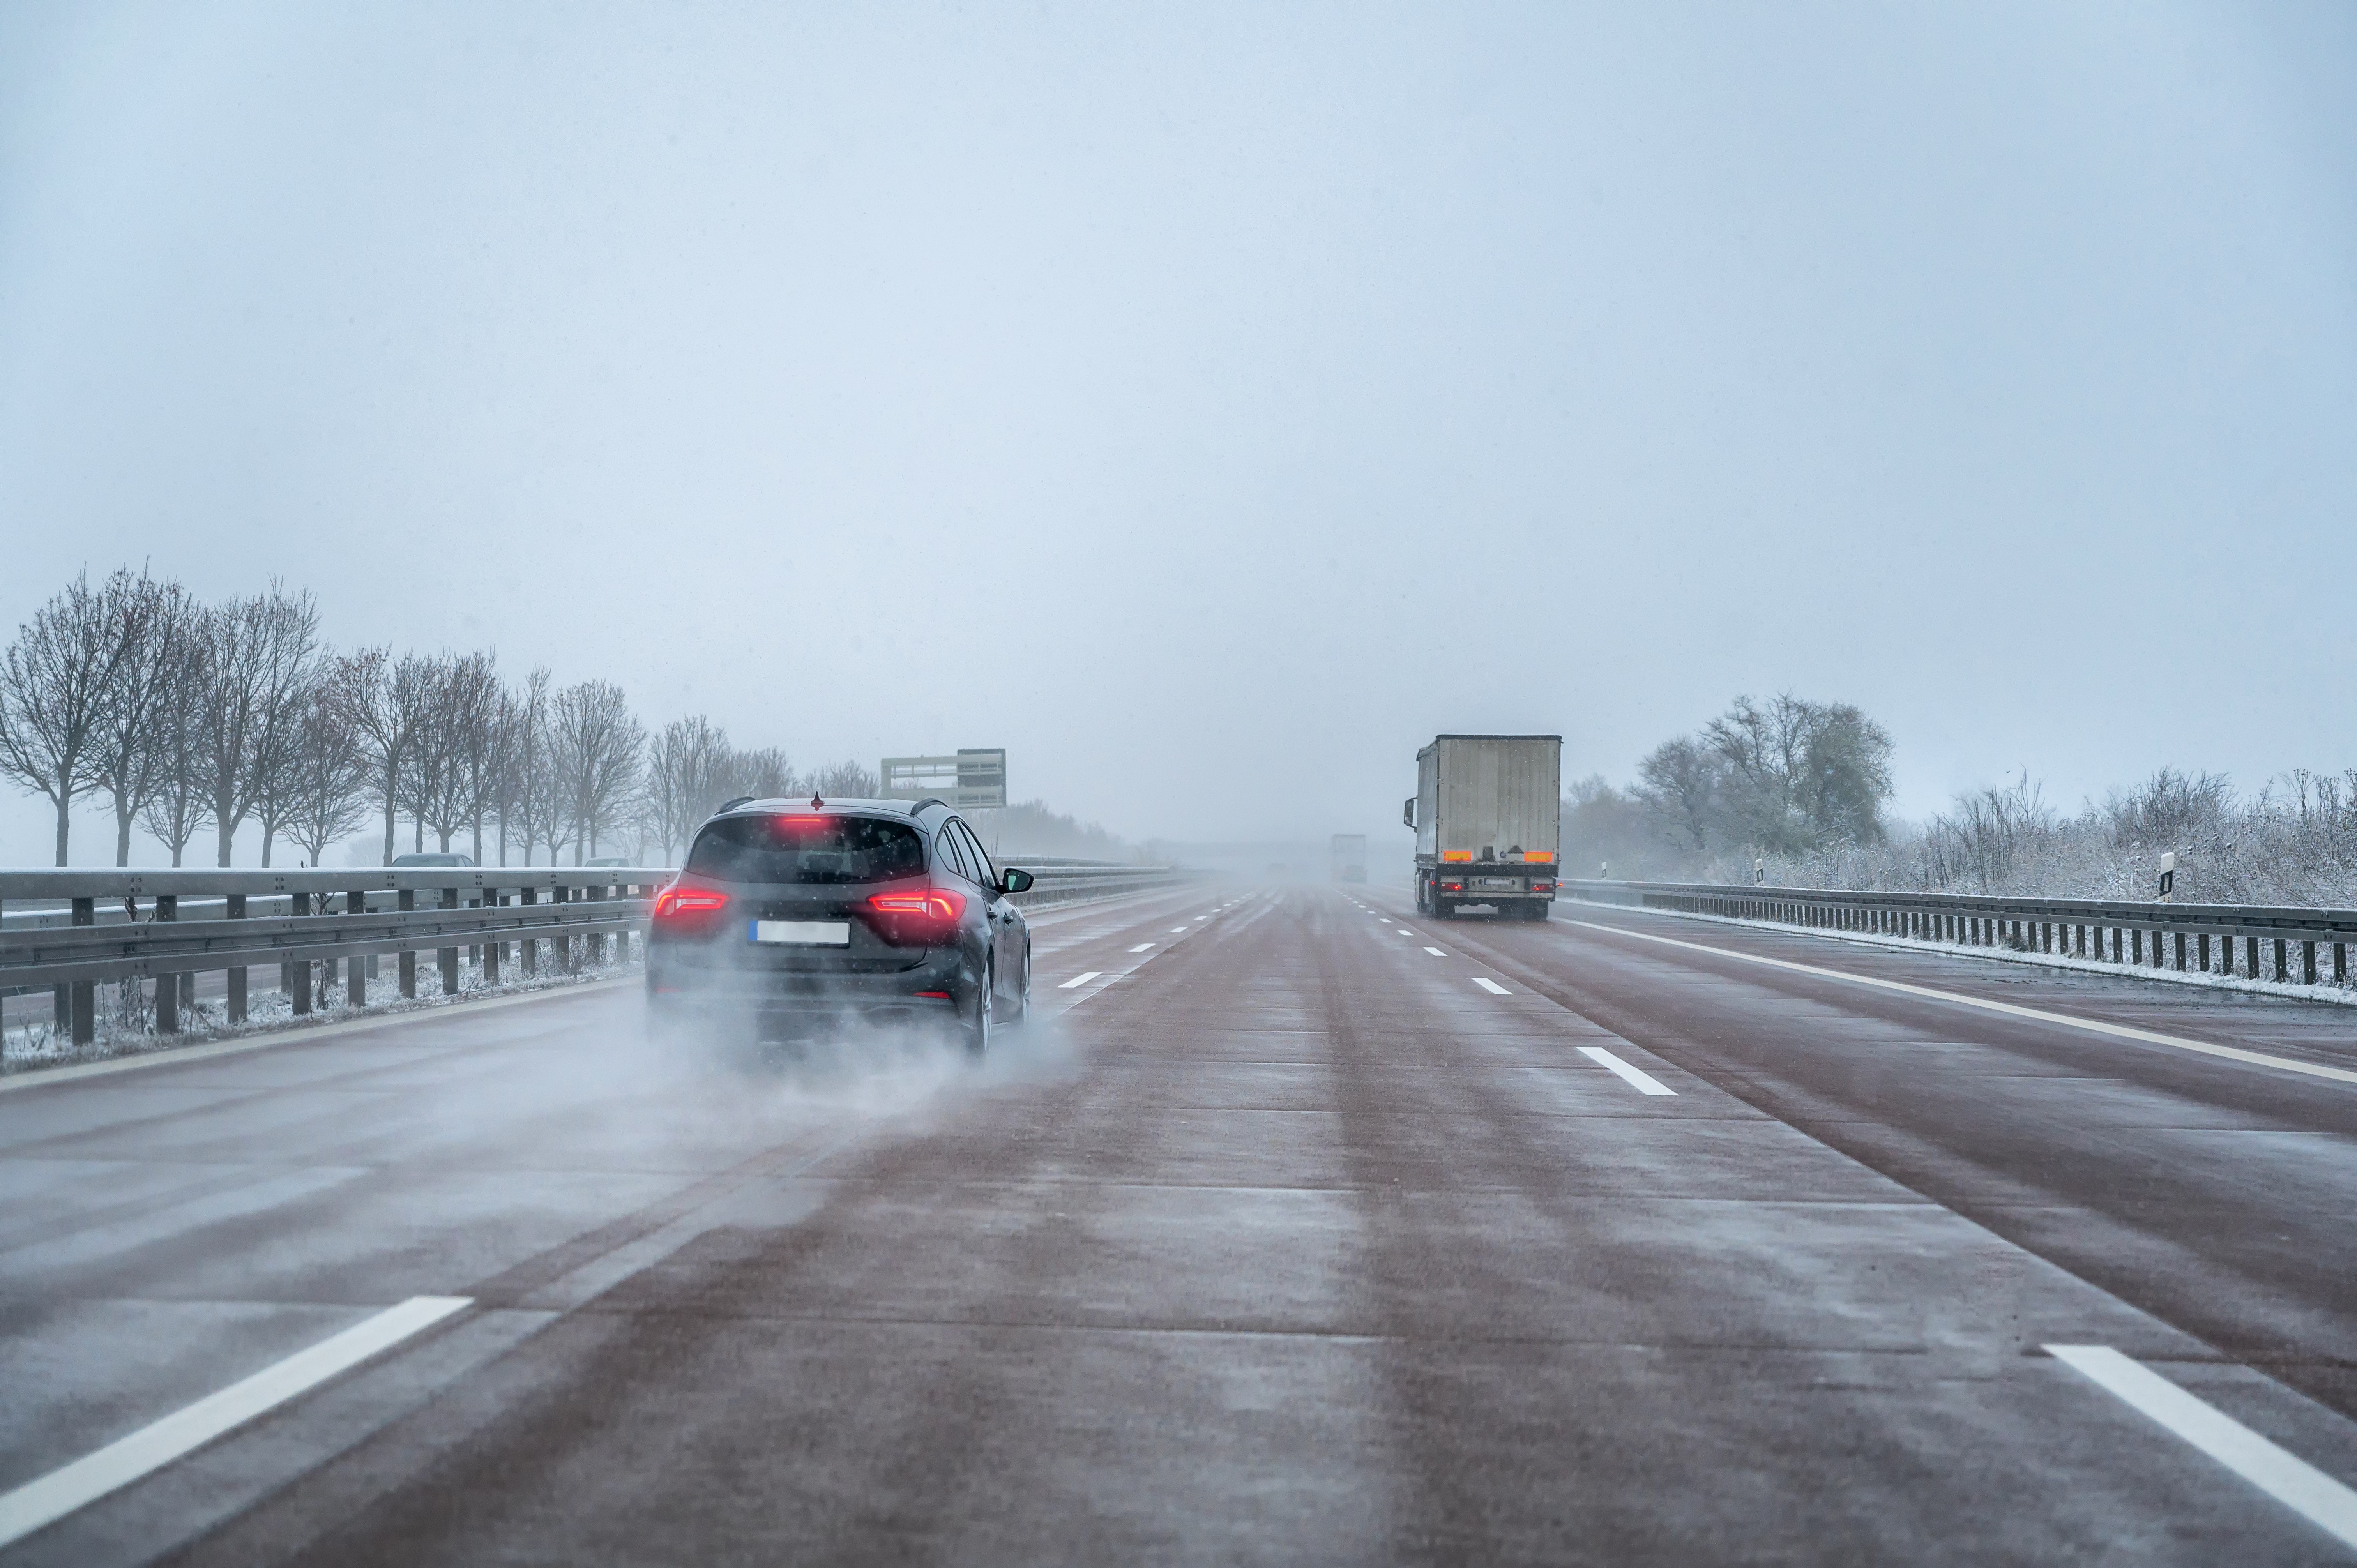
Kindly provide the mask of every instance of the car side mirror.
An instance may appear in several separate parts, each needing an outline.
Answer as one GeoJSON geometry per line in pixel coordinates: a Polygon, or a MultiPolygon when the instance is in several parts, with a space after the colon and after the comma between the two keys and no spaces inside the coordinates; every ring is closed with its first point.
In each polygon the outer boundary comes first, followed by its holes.
{"type": "Polygon", "coordinates": [[[1009,867],[1003,870],[1001,891],[1007,894],[1022,893],[1031,888],[1035,880],[1032,875],[1027,871],[1017,868],[1009,867]]]}

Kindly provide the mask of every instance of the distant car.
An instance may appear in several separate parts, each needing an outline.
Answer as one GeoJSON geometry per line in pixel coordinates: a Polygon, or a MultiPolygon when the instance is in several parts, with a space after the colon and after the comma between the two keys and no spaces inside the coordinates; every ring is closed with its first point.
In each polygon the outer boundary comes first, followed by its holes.
{"type": "Polygon", "coordinates": [[[658,1022],[745,1015],[762,1032],[842,1018],[954,1025],[971,1056],[985,1054],[994,1027],[1028,1015],[1032,970],[1031,940],[1025,917],[1007,897],[1032,886],[1028,872],[996,868],[972,830],[940,800],[735,802],[700,827],[676,879],[658,893],[652,910],[645,971],[651,1015],[658,1022]]]}
{"type": "Polygon", "coordinates": [[[477,865],[469,855],[450,852],[425,852],[405,854],[395,856],[390,864],[393,868],[417,868],[473,867],[477,865]]]}

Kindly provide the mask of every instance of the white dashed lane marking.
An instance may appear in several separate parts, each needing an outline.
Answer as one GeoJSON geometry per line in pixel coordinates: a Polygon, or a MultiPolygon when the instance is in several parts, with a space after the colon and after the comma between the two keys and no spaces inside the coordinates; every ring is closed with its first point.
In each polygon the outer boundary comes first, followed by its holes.
{"type": "Polygon", "coordinates": [[[1645,1072],[1621,1059],[1608,1049],[1593,1047],[1580,1047],[1580,1053],[1607,1069],[1647,1095],[1674,1097],[1675,1093],[1645,1072]]]}
{"type": "Polygon", "coordinates": [[[1485,977],[1477,977],[1473,978],[1475,984],[1492,993],[1500,995],[1507,995],[1512,993],[1505,987],[1485,977]]]}
{"type": "Polygon", "coordinates": [[[1432,956],[1440,957],[1445,956],[1444,950],[1438,947],[1427,946],[1423,950],[1432,956]]]}
{"type": "Polygon", "coordinates": [[[1131,953],[1137,953],[1146,951],[1157,945],[1153,942],[1149,941],[1138,944],[1128,950],[1131,953]]]}
{"type": "Polygon", "coordinates": [[[1058,989],[1071,989],[1083,984],[1100,976],[1104,972],[1087,972],[1060,984],[1058,989]]]}
{"type": "Polygon", "coordinates": [[[2123,1353],[2104,1345],[2044,1345],[2044,1350],[2201,1453],[2349,1545],[2357,1547],[2357,1493],[2123,1353]]]}

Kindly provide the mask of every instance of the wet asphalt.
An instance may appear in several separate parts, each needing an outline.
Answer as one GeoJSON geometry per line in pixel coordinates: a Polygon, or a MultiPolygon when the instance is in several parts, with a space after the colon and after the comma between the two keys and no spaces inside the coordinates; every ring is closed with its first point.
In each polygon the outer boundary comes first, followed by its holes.
{"type": "Polygon", "coordinates": [[[1746,951],[2310,1060],[2357,1066],[2357,1013],[1567,905],[1546,926],[1418,918],[1388,890],[1225,887],[1059,911],[1039,921],[1039,1015],[972,1070],[927,1042],[876,1037],[768,1068],[646,1041],[628,991],[568,995],[468,1017],[464,1007],[349,1037],[0,1095],[0,1489],[16,1487],[414,1294],[468,1296],[466,1312],[0,1552],[11,1563],[2345,1562],[2357,1553],[2044,1353],[2049,1343],[2113,1346],[2330,1475],[2357,1483],[2357,1301],[2346,1234],[2357,1195],[2357,1087],[1742,961],[1746,951]],[[1604,1051],[1670,1093],[1650,1095],[1581,1050],[1604,1051]]]}

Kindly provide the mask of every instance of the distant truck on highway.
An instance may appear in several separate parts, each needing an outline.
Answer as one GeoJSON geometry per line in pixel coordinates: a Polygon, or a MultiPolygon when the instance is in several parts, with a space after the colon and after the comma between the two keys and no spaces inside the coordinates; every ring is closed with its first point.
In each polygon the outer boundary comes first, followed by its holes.
{"type": "Polygon", "coordinates": [[[1331,880],[1340,883],[1363,883],[1367,880],[1366,863],[1366,836],[1362,834],[1337,834],[1331,836],[1331,880]]]}
{"type": "Polygon", "coordinates": [[[1415,832],[1415,869],[1417,909],[1437,918],[1451,918],[1461,906],[1488,905],[1501,918],[1546,920],[1557,888],[1560,822],[1560,736],[1441,735],[1417,754],[1418,793],[1405,802],[1404,823],[1415,832]]]}

